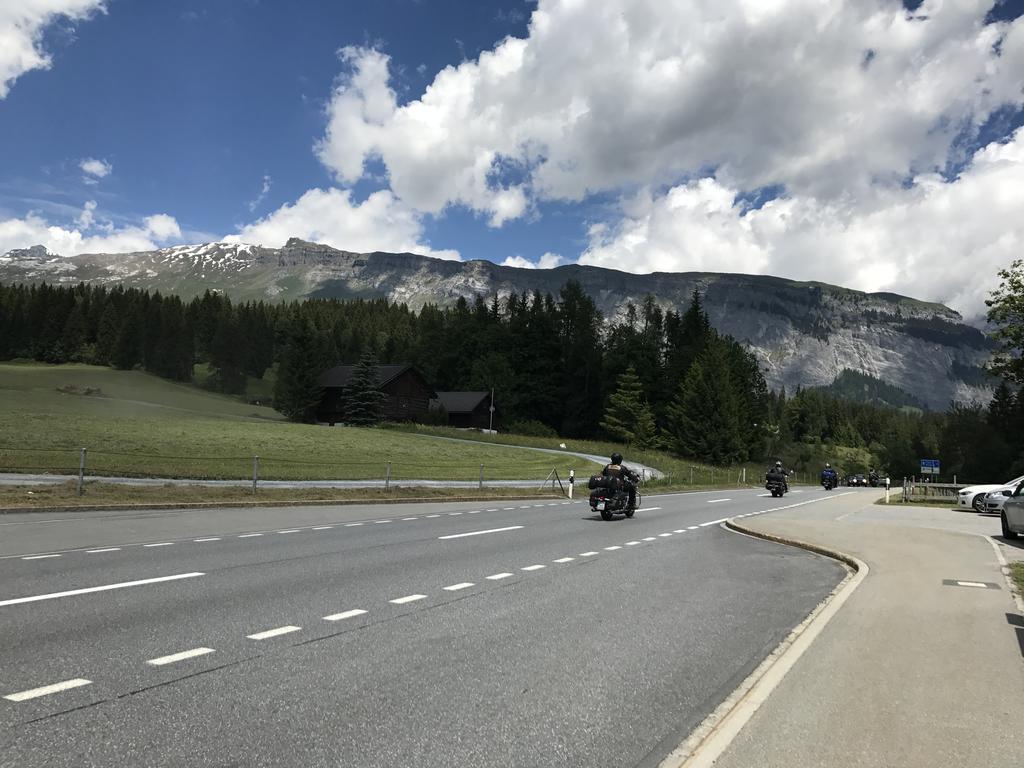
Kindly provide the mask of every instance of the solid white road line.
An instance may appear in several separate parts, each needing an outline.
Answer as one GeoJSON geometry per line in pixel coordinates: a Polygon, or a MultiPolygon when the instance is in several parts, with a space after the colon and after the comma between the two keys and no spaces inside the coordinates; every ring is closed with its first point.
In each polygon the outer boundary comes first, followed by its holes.
{"type": "Polygon", "coordinates": [[[238,536],[238,538],[242,538],[257,537],[263,536],[265,534],[259,533],[250,533],[248,534],[243,534],[238,536]]]}
{"type": "Polygon", "coordinates": [[[586,557],[593,556],[599,554],[599,552],[595,551],[587,551],[589,552],[580,553],[581,558],[582,557],[586,557]]]}
{"type": "Polygon", "coordinates": [[[103,548],[99,549],[87,550],[87,553],[100,553],[116,551],[120,551],[122,549],[119,547],[112,547],[108,548],[103,548]]]}
{"type": "Polygon", "coordinates": [[[391,603],[400,605],[420,600],[426,598],[426,595],[418,594],[414,594],[399,598],[390,600],[391,603]]]}
{"type": "Polygon", "coordinates": [[[540,564],[535,564],[527,567],[523,567],[519,570],[526,571],[534,571],[542,569],[547,566],[540,564]]]}
{"type": "Polygon", "coordinates": [[[90,680],[78,678],[3,696],[4,699],[14,702],[19,702],[79,687],[91,684],[90,680]]]}
{"type": "Polygon", "coordinates": [[[732,500],[728,498],[724,498],[722,499],[708,500],[707,503],[718,503],[731,501],[732,500]]]}
{"type": "Polygon", "coordinates": [[[204,647],[200,647],[178,653],[152,659],[145,663],[156,666],[160,666],[173,663],[203,655],[213,653],[214,649],[204,647]]]}
{"type": "Polygon", "coordinates": [[[512,526],[496,529],[491,529],[441,536],[438,537],[439,540],[444,540],[460,538],[495,533],[521,529],[525,526],[517,525],[519,526],[512,526]]]}
{"type": "Polygon", "coordinates": [[[205,576],[202,572],[187,573],[112,584],[33,596],[0,601],[0,607],[11,605],[34,602],[51,599],[112,590],[177,580],[205,576]]]}
{"type": "Polygon", "coordinates": [[[357,609],[350,610],[335,614],[328,615],[323,617],[323,620],[334,622],[366,614],[367,610],[357,609]]]}
{"type": "Polygon", "coordinates": [[[574,560],[576,558],[572,557],[564,557],[553,560],[553,562],[558,563],[566,563],[574,560]]]}
{"type": "Polygon", "coordinates": [[[513,576],[513,574],[508,572],[499,573],[495,574],[485,577],[489,580],[499,580],[507,578],[513,576]]]}
{"type": "Polygon", "coordinates": [[[61,557],[61,554],[45,554],[41,555],[25,556],[20,559],[24,560],[34,560],[54,558],[61,557]]]}
{"type": "Polygon", "coordinates": [[[250,639],[255,640],[260,640],[267,639],[301,630],[301,627],[288,625],[248,635],[246,636],[250,639]]]}
{"type": "Polygon", "coordinates": [[[288,534],[298,532],[300,532],[299,529],[283,529],[285,530],[280,530],[276,532],[279,534],[288,534]]]}
{"type": "Polygon", "coordinates": [[[142,546],[148,548],[169,546],[173,545],[173,542],[162,542],[160,543],[145,544],[142,546]]]}
{"type": "Polygon", "coordinates": [[[203,538],[192,540],[197,543],[216,541],[220,541],[222,539],[219,537],[209,537],[207,538],[203,538]]]}
{"type": "Polygon", "coordinates": [[[457,591],[474,586],[474,583],[467,582],[463,582],[444,587],[442,588],[446,591],[457,591]]]}
{"type": "Polygon", "coordinates": [[[312,528],[311,530],[326,530],[333,529],[334,526],[326,525],[328,526],[317,526],[312,528]]]}

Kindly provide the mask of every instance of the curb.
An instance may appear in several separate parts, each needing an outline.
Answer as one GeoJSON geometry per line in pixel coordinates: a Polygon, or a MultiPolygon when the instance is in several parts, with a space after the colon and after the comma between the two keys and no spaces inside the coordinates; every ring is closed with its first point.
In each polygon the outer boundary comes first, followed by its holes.
{"type": "Polygon", "coordinates": [[[325,500],[314,499],[306,500],[278,500],[207,502],[181,502],[124,504],[65,505],[17,507],[0,507],[0,515],[31,513],[57,513],[83,511],[123,511],[146,510],[243,508],[270,507],[381,505],[407,503],[457,503],[482,501],[503,501],[533,500],[546,497],[535,495],[524,496],[424,497],[408,497],[389,499],[347,499],[325,500]]]}
{"type": "Polygon", "coordinates": [[[852,570],[831,592],[686,739],[659,764],[659,768],[710,768],[722,754],[837,612],[870,572],[868,565],[856,557],[818,545],[774,535],[747,528],[730,518],[722,526],[740,534],[802,549],[840,561],[852,570]]]}

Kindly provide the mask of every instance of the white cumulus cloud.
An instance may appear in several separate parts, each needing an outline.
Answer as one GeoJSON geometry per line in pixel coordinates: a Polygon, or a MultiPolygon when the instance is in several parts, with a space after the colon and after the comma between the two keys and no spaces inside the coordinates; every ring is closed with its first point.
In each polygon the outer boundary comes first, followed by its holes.
{"type": "Polygon", "coordinates": [[[260,244],[270,247],[280,247],[292,236],[354,252],[386,251],[415,253],[453,260],[459,260],[459,252],[452,250],[434,250],[424,240],[422,219],[419,214],[401,202],[388,190],[373,192],[362,202],[354,201],[350,191],[336,188],[324,189],[316,188],[306,192],[292,204],[285,204],[264,218],[242,227],[237,234],[227,237],[227,241],[260,244]]]}
{"type": "Polygon", "coordinates": [[[85,253],[110,253],[152,250],[169,244],[180,239],[182,233],[175,218],[164,213],[145,217],[140,224],[116,226],[111,220],[98,216],[96,201],[88,201],[74,222],[64,226],[52,223],[36,212],[19,218],[0,219],[0,254],[16,248],[43,245],[52,253],[67,256],[85,253]]]}
{"type": "Polygon", "coordinates": [[[347,71],[332,95],[327,132],[318,146],[319,158],[346,183],[362,177],[369,159],[381,159],[395,195],[418,210],[436,213],[455,203],[487,214],[494,227],[523,215],[537,199],[579,200],[592,193],[646,185],[669,184],[713,170],[721,183],[744,191],[775,184],[819,200],[838,200],[944,167],[962,141],[998,107],[1024,103],[1020,74],[1024,69],[1024,22],[982,24],[994,0],[927,0],[912,14],[898,0],[539,0],[525,39],[507,38],[475,59],[442,69],[419,97],[399,105],[386,55],[374,49],[344,49],[347,71]]]}
{"type": "Polygon", "coordinates": [[[6,97],[15,80],[26,72],[37,69],[48,69],[52,64],[51,56],[42,48],[42,35],[46,27],[61,17],[74,21],[86,20],[92,13],[105,10],[104,0],[4,0],[0,5],[0,100],[6,97]]]}
{"type": "Polygon", "coordinates": [[[745,212],[736,199],[737,189],[711,177],[674,186],[663,195],[642,194],[627,201],[618,222],[593,224],[581,263],[637,272],[670,271],[704,271],[758,273],[839,284],[867,291],[888,291],[945,302],[971,319],[984,311],[983,301],[996,283],[996,271],[1021,255],[1024,240],[1024,131],[1020,128],[1009,142],[992,144],[977,151],[968,169],[952,182],[934,174],[919,176],[907,187],[885,188],[854,198],[827,201],[806,195],[789,195],[771,201],[759,209],[745,212]]]}
{"type": "Polygon", "coordinates": [[[520,255],[515,255],[507,257],[502,263],[503,266],[531,269],[550,269],[558,266],[563,262],[563,258],[558,254],[547,252],[539,258],[537,262],[532,262],[520,255]]]}
{"type": "Polygon", "coordinates": [[[82,171],[89,176],[99,179],[106,177],[112,172],[113,168],[111,164],[104,160],[93,158],[86,158],[81,160],[79,166],[82,171]]]}

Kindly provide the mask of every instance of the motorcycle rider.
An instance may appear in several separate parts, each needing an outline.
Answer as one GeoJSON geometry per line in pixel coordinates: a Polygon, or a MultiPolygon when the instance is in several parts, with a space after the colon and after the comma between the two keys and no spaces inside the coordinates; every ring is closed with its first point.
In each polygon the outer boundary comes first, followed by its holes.
{"type": "Polygon", "coordinates": [[[838,474],[836,470],[832,468],[830,463],[827,462],[824,469],[822,470],[821,479],[823,484],[827,479],[831,479],[832,488],[838,486],[838,474]]]}
{"type": "Polygon", "coordinates": [[[621,480],[628,494],[628,501],[629,509],[635,509],[636,503],[636,485],[639,481],[639,476],[633,471],[623,464],[623,458],[620,453],[616,452],[611,454],[610,459],[610,463],[604,467],[601,474],[605,476],[617,477],[621,480]]]}
{"type": "Polygon", "coordinates": [[[766,479],[769,480],[776,479],[782,482],[786,493],[789,490],[788,481],[789,472],[784,469],[781,461],[777,460],[774,465],[775,466],[769,468],[766,473],[766,479]]]}

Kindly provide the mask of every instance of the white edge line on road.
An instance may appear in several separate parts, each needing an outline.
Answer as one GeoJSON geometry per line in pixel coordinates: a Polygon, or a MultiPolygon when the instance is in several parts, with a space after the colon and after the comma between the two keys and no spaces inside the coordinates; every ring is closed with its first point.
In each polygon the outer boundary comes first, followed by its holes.
{"type": "Polygon", "coordinates": [[[247,638],[254,640],[261,640],[295,632],[301,630],[301,627],[290,625],[284,626],[247,635],[247,638]]]}
{"type": "Polygon", "coordinates": [[[499,580],[507,578],[513,576],[513,574],[508,572],[502,572],[485,577],[489,580],[499,580]]]}
{"type": "Polygon", "coordinates": [[[199,647],[190,650],[148,660],[145,663],[156,666],[160,666],[215,652],[213,648],[199,647]]]}
{"type": "Polygon", "coordinates": [[[457,591],[474,586],[474,583],[467,582],[463,582],[443,587],[444,591],[457,591]]]}
{"type": "Polygon", "coordinates": [[[90,680],[80,678],[76,678],[62,682],[3,696],[4,699],[14,702],[19,702],[87,685],[91,684],[90,680]]]}
{"type": "MultiPolygon", "coordinates": [[[[857,558],[851,558],[857,565],[858,571],[845,579],[833,591],[831,597],[812,611],[738,687],[660,764],[660,768],[711,768],[768,697],[868,574],[868,565],[857,558]]],[[[726,527],[727,531],[746,537],[751,535],[726,527]]]]}
{"type": "Polygon", "coordinates": [[[521,529],[525,526],[519,525],[495,529],[491,529],[447,535],[436,537],[440,540],[446,540],[495,533],[521,529]]]}
{"type": "Polygon", "coordinates": [[[24,556],[20,559],[24,560],[34,560],[54,558],[61,557],[61,554],[45,554],[41,555],[24,556]]]}
{"type": "Polygon", "coordinates": [[[177,580],[205,576],[202,572],[187,573],[119,583],[39,595],[0,601],[0,607],[11,605],[34,602],[51,599],[119,589],[177,580]]]}
{"type": "Polygon", "coordinates": [[[119,547],[111,547],[107,548],[102,548],[98,549],[86,550],[87,553],[100,553],[116,551],[120,551],[122,549],[119,547]]]}
{"type": "Polygon", "coordinates": [[[400,605],[420,600],[426,598],[426,595],[420,594],[414,594],[390,600],[388,601],[391,603],[400,605]]]}
{"type": "Polygon", "coordinates": [[[323,617],[323,620],[334,622],[366,614],[368,611],[361,609],[354,609],[335,614],[328,615],[323,617]]]}
{"type": "Polygon", "coordinates": [[[1024,616],[1024,597],[1018,593],[1015,582],[1014,583],[1008,563],[999,546],[998,542],[990,536],[979,534],[989,542],[995,551],[996,557],[1012,596],[1020,613],[1024,616]]]}

